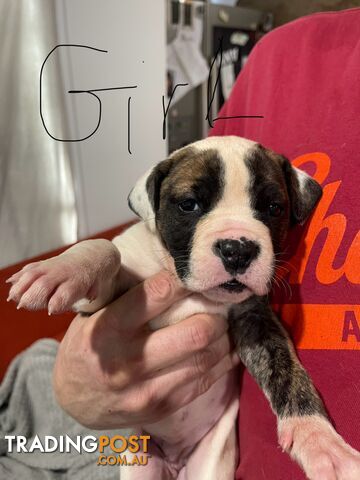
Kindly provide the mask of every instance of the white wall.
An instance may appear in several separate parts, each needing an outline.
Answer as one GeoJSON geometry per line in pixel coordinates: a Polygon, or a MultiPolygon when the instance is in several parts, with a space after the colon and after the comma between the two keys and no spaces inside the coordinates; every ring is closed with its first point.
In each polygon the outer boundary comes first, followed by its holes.
{"type": "MultiPolygon", "coordinates": [[[[61,0],[56,2],[59,43],[81,44],[107,50],[109,53],[99,53],[79,48],[62,48],[59,52],[65,89],[83,90],[132,85],[137,85],[137,89],[103,92],[97,93],[102,103],[102,120],[98,131],[88,140],[70,144],[79,216],[79,234],[81,238],[122,223],[133,216],[127,205],[127,196],[136,179],[149,167],[166,156],[166,143],[162,138],[162,122],[163,118],[161,98],[165,91],[165,2],[161,0],[61,0]],[[128,96],[132,97],[131,106],[131,156],[128,152],[127,106],[128,96]]],[[[98,104],[95,98],[86,94],[67,95],[67,109],[69,120],[69,134],[72,139],[85,136],[93,129],[98,117],[98,104]]]]}

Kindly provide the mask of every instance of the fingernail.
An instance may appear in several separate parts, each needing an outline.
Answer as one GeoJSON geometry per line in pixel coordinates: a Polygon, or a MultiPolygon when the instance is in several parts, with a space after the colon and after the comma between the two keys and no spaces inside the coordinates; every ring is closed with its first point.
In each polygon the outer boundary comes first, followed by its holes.
{"type": "Polygon", "coordinates": [[[160,279],[158,279],[158,285],[163,296],[165,296],[169,294],[171,290],[171,283],[170,285],[171,280],[169,278],[165,277],[160,277],[160,279]]]}
{"type": "Polygon", "coordinates": [[[155,294],[157,298],[162,299],[167,297],[171,292],[171,280],[167,274],[162,273],[153,279],[151,279],[147,280],[150,290],[155,294]]]}

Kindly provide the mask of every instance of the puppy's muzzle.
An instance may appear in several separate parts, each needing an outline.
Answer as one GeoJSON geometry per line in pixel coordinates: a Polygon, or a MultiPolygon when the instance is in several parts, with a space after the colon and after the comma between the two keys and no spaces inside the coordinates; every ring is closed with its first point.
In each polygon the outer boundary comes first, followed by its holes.
{"type": "Polygon", "coordinates": [[[216,256],[220,257],[226,271],[232,275],[241,274],[245,272],[252,262],[252,261],[256,259],[260,251],[260,245],[254,241],[246,239],[245,237],[241,237],[240,240],[226,239],[217,240],[213,247],[213,251],[216,256]]]}

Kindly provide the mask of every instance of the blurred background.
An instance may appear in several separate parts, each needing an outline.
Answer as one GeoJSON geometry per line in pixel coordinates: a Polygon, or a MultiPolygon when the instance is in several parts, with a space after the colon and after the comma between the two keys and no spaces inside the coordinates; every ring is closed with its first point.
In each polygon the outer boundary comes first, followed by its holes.
{"type": "Polygon", "coordinates": [[[238,0],[192,0],[76,0],[0,0],[0,267],[6,266],[124,224],[133,218],[127,206],[127,196],[137,178],[146,170],[174,150],[208,135],[208,92],[217,84],[209,114],[214,118],[229,94],[252,49],[263,35],[285,23],[315,12],[344,9],[360,6],[360,0],[238,0]],[[222,48],[221,64],[219,52],[220,44],[222,48]]]}

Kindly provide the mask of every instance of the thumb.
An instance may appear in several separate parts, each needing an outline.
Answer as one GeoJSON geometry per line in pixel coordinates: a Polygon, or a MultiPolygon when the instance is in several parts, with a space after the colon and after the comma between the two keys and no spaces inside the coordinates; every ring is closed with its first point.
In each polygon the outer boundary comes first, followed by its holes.
{"type": "Polygon", "coordinates": [[[165,271],[161,271],[138,285],[131,289],[118,299],[108,306],[108,310],[122,323],[118,324],[121,329],[136,329],[162,313],[178,300],[185,297],[191,293],[183,288],[177,278],[169,272],[165,271]]]}

